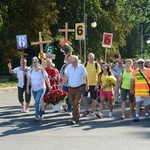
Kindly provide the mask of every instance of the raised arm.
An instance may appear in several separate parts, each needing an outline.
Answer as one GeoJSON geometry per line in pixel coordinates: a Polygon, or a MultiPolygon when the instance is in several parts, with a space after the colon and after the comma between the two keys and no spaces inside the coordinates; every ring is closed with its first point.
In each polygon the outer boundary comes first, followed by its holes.
{"type": "Polygon", "coordinates": [[[14,74],[14,71],[12,69],[12,64],[10,63],[8,63],[8,67],[9,71],[10,74],[14,74]]]}

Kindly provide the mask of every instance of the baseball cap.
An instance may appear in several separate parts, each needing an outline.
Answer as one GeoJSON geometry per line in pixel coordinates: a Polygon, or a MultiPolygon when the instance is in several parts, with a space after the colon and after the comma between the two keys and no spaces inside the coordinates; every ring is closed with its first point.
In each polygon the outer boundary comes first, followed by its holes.
{"type": "Polygon", "coordinates": [[[139,60],[138,58],[138,62],[144,62],[144,59],[140,58],[139,60]]]}

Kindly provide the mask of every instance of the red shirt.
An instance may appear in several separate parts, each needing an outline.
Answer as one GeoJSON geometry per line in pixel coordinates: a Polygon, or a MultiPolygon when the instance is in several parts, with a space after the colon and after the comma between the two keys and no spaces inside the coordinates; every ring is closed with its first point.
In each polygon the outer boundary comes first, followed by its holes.
{"type": "MultiPolygon", "coordinates": [[[[57,77],[57,73],[54,68],[50,67],[46,67],[45,69],[49,77],[57,77]]],[[[55,87],[53,89],[57,88],[56,87],[56,80],[50,80],[50,81],[51,86],[55,87]]],[[[48,88],[47,84],[46,83],[46,88],[48,88]]]]}

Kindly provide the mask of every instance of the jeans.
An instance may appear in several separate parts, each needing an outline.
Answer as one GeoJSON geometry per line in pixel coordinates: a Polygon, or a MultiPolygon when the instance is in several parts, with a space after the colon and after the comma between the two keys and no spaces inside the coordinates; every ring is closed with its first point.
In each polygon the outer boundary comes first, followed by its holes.
{"type": "Polygon", "coordinates": [[[44,95],[45,91],[45,89],[41,89],[37,91],[32,91],[33,96],[35,101],[35,117],[42,117],[42,112],[41,101],[44,95]]]}
{"type": "MultiPolygon", "coordinates": [[[[66,99],[66,100],[68,107],[68,112],[71,112],[72,110],[72,106],[70,100],[69,95],[69,93],[66,99]]],[[[62,90],[66,91],[68,94],[68,91],[69,87],[65,86],[63,86],[62,90]]]]}

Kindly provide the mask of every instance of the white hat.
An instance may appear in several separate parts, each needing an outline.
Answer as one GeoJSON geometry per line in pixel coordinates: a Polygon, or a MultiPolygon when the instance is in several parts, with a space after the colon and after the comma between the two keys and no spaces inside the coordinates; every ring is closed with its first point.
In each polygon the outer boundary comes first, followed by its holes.
{"type": "Polygon", "coordinates": [[[140,58],[139,60],[138,58],[138,62],[144,62],[144,59],[140,58]]]}

